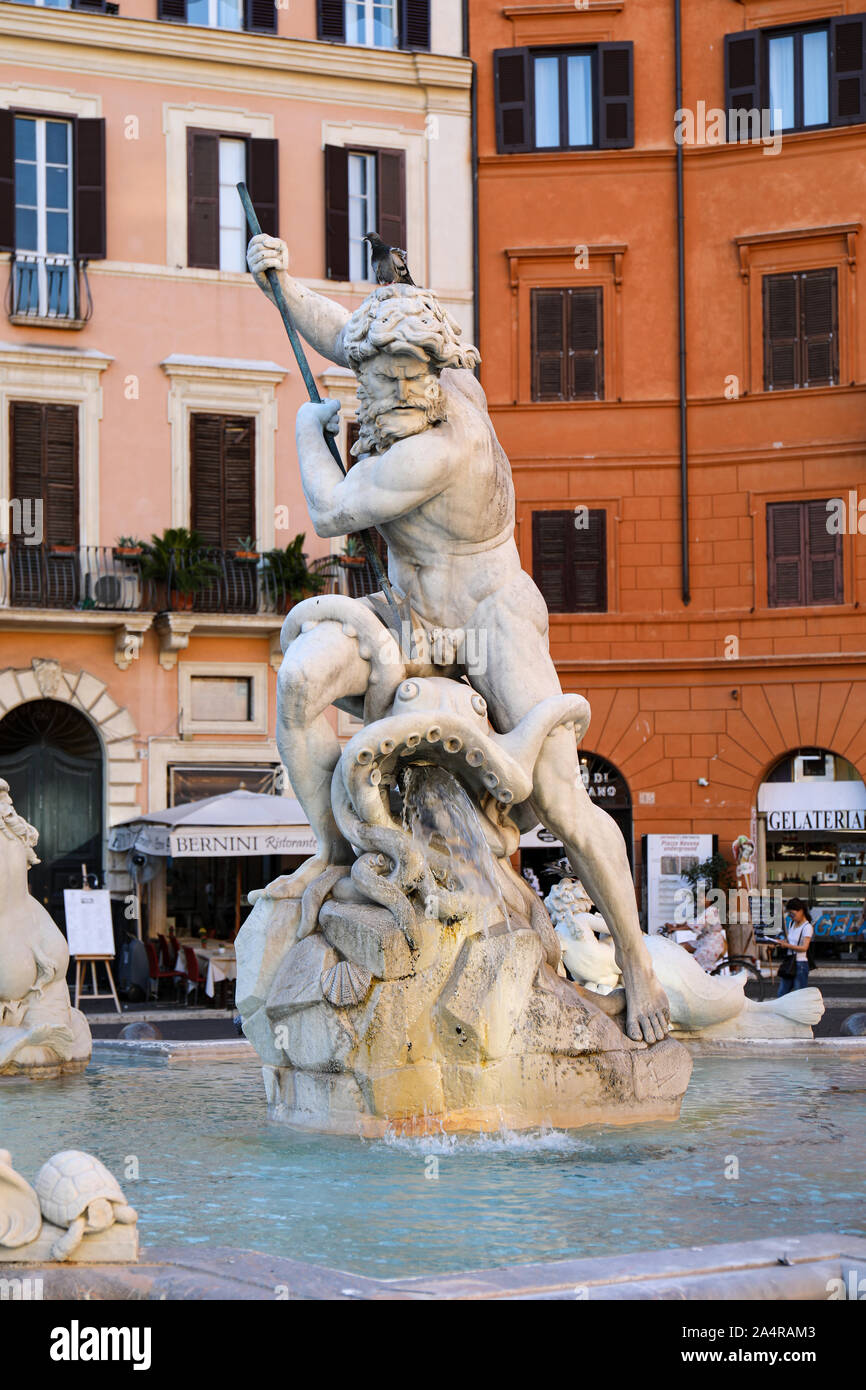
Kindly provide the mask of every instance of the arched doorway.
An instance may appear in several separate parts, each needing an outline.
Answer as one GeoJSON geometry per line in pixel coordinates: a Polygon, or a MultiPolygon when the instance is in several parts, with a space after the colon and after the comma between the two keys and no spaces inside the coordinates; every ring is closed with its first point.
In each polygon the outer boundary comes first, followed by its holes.
{"type": "Polygon", "coordinates": [[[44,903],[55,920],[63,922],[63,891],[74,877],[79,887],[82,862],[102,880],[103,756],[99,738],[87,717],[67,704],[47,698],[18,705],[0,721],[0,776],[8,782],[16,810],[40,832],[37,852],[41,862],[30,869],[30,893],[44,903]]]}
{"type": "Polygon", "coordinates": [[[758,877],[771,893],[780,892],[783,898],[802,897],[810,904],[815,925],[815,945],[851,950],[862,943],[864,911],[866,904],[866,785],[853,763],[826,748],[794,748],[771,766],[758,790],[758,877]]]}
{"type": "MultiPolygon", "coordinates": [[[[599,755],[581,750],[580,755],[581,777],[591,800],[604,809],[619,826],[625,841],[630,866],[633,872],[633,826],[631,793],[626,779],[616,766],[599,755]]],[[[521,871],[528,869],[534,874],[544,896],[561,875],[564,850],[560,842],[540,825],[521,837],[521,871]]]]}

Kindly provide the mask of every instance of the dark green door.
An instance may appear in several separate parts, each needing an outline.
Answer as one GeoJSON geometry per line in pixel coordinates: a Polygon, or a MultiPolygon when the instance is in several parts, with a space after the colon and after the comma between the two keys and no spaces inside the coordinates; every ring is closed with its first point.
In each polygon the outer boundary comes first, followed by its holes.
{"type": "Polygon", "coordinates": [[[101,744],[92,726],[82,714],[65,704],[47,699],[22,704],[0,721],[0,776],[8,782],[16,810],[40,832],[37,850],[41,863],[30,868],[30,893],[45,904],[56,921],[63,925],[63,889],[80,885],[81,864],[86,861],[88,872],[97,874],[102,884],[102,826],[103,776],[101,744]]]}

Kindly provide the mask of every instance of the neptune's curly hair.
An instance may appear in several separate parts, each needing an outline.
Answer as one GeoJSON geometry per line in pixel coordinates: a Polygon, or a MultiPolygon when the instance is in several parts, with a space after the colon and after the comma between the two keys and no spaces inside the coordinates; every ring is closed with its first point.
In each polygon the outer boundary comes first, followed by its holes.
{"type": "Polygon", "coordinates": [[[348,364],[355,367],[382,351],[395,348],[428,360],[437,372],[446,367],[473,369],[480,361],[480,355],[474,346],[461,343],[462,329],[431,292],[413,286],[394,284],[377,287],[350,317],[342,331],[342,344],[348,364]]]}

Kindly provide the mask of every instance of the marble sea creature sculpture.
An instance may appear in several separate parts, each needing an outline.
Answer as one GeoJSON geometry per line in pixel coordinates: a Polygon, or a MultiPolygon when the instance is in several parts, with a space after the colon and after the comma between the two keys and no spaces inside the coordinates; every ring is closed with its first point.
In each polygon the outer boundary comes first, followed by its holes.
{"type": "Polygon", "coordinates": [[[85,1234],[107,1230],[115,1221],[128,1225],[136,1224],[138,1214],[128,1203],[117,1181],[100,1161],[84,1151],[67,1150],[55,1155],[45,1163],[36,1178],[35,1187],[42,1213],[46,1220],[66,1231],[51,1246],[51,1257],[59,1261],[65,1260],[78,1248],[85,1234]]]}
{"type": "Polygon", "coordinates": [[[602,919],[590,912],[591,901],[579,881],[564,877],[550,891],[545,902],[557,932],[561,938],[563,961],[573,979],[588,983],[600,993],[606,993],[621,986],[621,976],[609,937],[607,943],[598,940],[596,932],[603,924],[602,919]]]}
{"type": "Polygon", "coordinates": [[[41,1229],[42,1217],[39,1199],[35,1191],[25,1179],[13,1169],[10,1151],[0,1148],[0,1246],[14,1248],[26,1245],[35,1240],[41,1229]]]}
{"type": "MultiPolygon", "coordinates": [[[[692,955],[681,946],[658,934],[648,936],[647,944],[656,974],[670,1001],[672,1022],[680,1031],[700,1031],[742,1017],[749,1036],[761,1036],[761,1020],[782,1019],[800,1027],[789,1030],[793,1036],[804,1027],[810,1028],[819,1022],[825,1010],[820,990],[812,988],[792,992],[780,999],[753,1001],[745,996],[746,975],[714,976],[707,974],[692,955]]],[[[556,928],[563,940],[563,958],[574,979],[590,988],[619,986],[620,978],[613,945],[596,939],[589,918],[573,912],[561,924],[552,913],[556,928]]],[[[773,1036],[779,1033],[779,1027],[768,1023],[773,1036]]]]}
{"type": "Polygon", "coordinates": [[[30,865],[39,862],[34,851],[39,833],[14,811],[8,784],[0,778],[0,1074],[24,1074],[36,1079],[84,1069],[91,1053],[90,1029],[83,1014],[71,1007],[66,978],[69,956],[67,942],[43,906],[30,895],[27,876],[30,865]]]}

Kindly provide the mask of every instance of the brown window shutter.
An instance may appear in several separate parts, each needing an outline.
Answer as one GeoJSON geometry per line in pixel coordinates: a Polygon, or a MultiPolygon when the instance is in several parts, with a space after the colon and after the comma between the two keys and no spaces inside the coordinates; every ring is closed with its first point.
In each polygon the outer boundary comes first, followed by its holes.
{"type": "Polygon", "coordinates": [[[224,494],[222,472],[222,416],[193,413],[190,417],[190,460],[191,530],[198,533],[206,545],[221,547],[223,543],[224,494]]]}
{"type": "Polygon", "coordinates": [[[431,0],[401,0],[400,13],[400,46],[412,50],[429,50],[431,45],[430,8],[431,0]]]}
{"type": "Polygon", "coordinates": [[[326,277],[335,280],[349,280],[348,150],[339,147],[325,146],[325,189],[326,277]]]}
{"type": "Polygon", "coordinates": [[[531,114],[530,56],[528,48],[499,49],[493,53],[497,151],[501,153],[531,150],[533,143],[533,126],[531,114]]]}
{"type": "Polygon", "coordinates": [[[190,267],[219,269],[219,136],[213,132],[190,128],[187,133],[188,145],[188,263],[190,267]]]}
{"type": "Polygon", "coordinates": [[[764,364],[764,385],[766,390],[790,389],[800,384],[799,359],[799,278],[797,273],[767,276],[763,280],[764,364]]]}
{"type": "Polygon", "coordinates": [[[569,306],[569,367],[568,396],[572,399],[604,399],[603,359],[602,287],[571,289],[568,294],[569,306]]]}
{"type": "Polygon", "coordinates": [[[10,110],[3,108],[0,112],[0,250],[13,250],[15,243],[14,152],[15,135],[14,116],[10,110]]]}
{"type": "Polygon", "coordinates": [[[532,318],[532,396],[534,400],[564,400],[566,396],[566,299],[568,292],[562,289],[532,289],[531,294],[532,318]]]}
{"type": "Polygon", "coordinates": [[[599,148],[628,148],[634,146],[633,46],[632,42],[620,43],[601,43],[597,46],[598,58],[598,101],[599,121],[598,142],[599,148]]]}
{"type": "Polygon", "coordinates": [[[11,461],[11,480],[13,495],[22,499],[41,499],[43,506],[43,538],[45,546],[77,545],[79,540],[78,412],[76,407],[12,401],[10,408],[11,461]]]}
{"type": "Polygon", "coordinates": [[[760,30],[746,33],[740,32],[725,36],[725,108],[728,113],[728,141],[734,140],[738,132],[730,115],[732,111],[757,109],[761,107],[760,92],[761,81],[760,56],[760,30]]]}
{"type": "Polygon", "coordinates": [[[186,0],[158,0],[158,18],[161,20],[169,20],[177,22],[186,22],[187,17],[186,6],[186,0]]]}
{"type": "Polygon", "coordinates": [[[86,260],[106,258],[105,141],[105,120],[100,118],[78,118],[74,124],[75,168],[75,208],[74,231],[75,255],[86,260]]]}
{"type": "Polygon", "coordinates": [[[255,421],[248,417],[223,417],[223,479],[225,492],[223,545],[227,548],[235,547],[239,540],[249,536],[256,539],[256,526],[254,484],[254,455],[255,421]]]}
{"type": "Polygon", "coordinates": [[[254,537],[256,530],[254,496],[254,456],[255,424],[249,417],[193,413],[190,420],[191,498],[191,529],[199,533],[205,545],[223,549],[236,548],[239,538],[254,537]]]}
{"type": "Polygon", "coordinates": [[[767,505],[768,549],[768,603],[770,607],[801,606],[805,600],[803,509],[800,503],[771,503],[767,505]]]}
{"type": "Polygon", "coordinates": [[[405,155],[403,151],[382,151],[377,152],[377,189],[378,231],[383,241],[388,245],[405,249],[407,237],[405,182],[405,155]]]}
{"type": "Polygon", "coordinates": [[[800,287],[801,341],[802,346],[800,380],[806,386],[838,384],[838,340],[837,273],[835,268],[802,272],[800,287]]]}
{"type": "Polygon", "coordinates": [[[842,535],[829,532],[827,500],[803,503],[805,514],[806,563],[805,568],[805,603],[815,605],[842,604],[844,600],[842,535]]]}
{"type": "Polygon", "coordinates": [[[830,106],[831,124],[836,126],[866,122],[866,13],[831,18],[829,39],[830,49],[830,106]]]}
{"type": "Polygon", "coordinates": [[[321,40],[326,40],[345,43],[344,0],[317,0],[317,37],[321,40]]]}
{"type": "Polygon", "coordinates": [[[247,32],[266,33],[277,33],[277,6],[273,0],[245,0],[244,11],[244,24],[247,32]]]}
{"type": "Polygon", "coordinates": [[[570,605],[569,562],[570,536],[574,527],[574,515],[571,511],[534,511],[532,515],[532,556],[533,578],[545,601],[550,613],[559,613],[573,611],[570,605]]]}
{"type": "Polygon", "coordinates": [[[263,232],[273,236],[278,236],[279,171],[278,160],[279,142],[274,139],[250,139],[249,144],[248,167],[249,192],[263,232]]]}
{"type": "Polygon", "coordinates": [[[607,571],[606,512],[604,508],[588,510],[588,525],[585,529],[575,524],[577,517],[570,513],[573,529],[573,605],[570,611],[579,612],[607,611],[607,571]]]}

